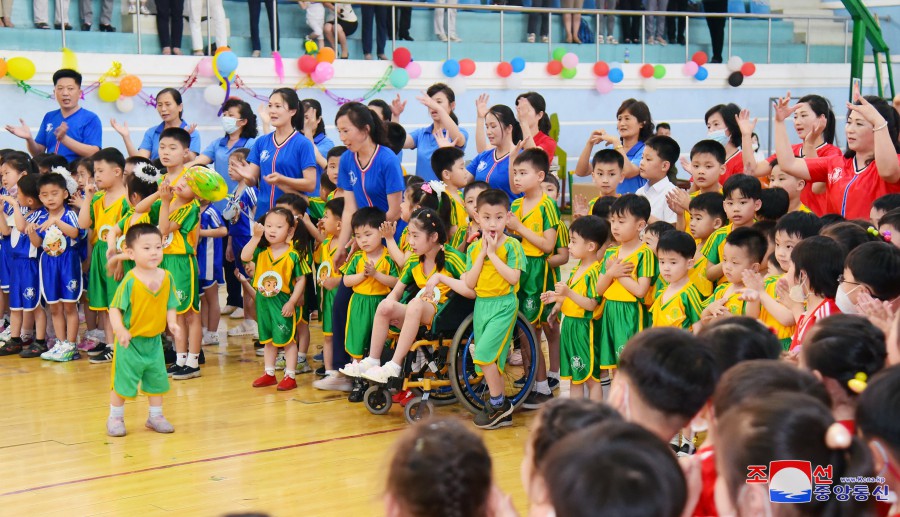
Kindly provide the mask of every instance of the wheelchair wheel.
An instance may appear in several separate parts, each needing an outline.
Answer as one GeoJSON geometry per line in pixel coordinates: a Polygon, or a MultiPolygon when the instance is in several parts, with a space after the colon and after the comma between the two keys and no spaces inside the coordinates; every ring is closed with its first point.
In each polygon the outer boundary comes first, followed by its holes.
{"type": "MultiPolygon", "coordinates": [[[[450,379],[453,390],[457,398],[468,411],[474,414],[480,413],[490,395],[486,383],[481,375],[476,371],[472,356],[474,348],[473,323],[473,315],[470,315],[458,329],[450,348],[450,379]]],[[[529,393],[534,383],[536,371],[536,361],[532,361],[528,366],[514,366],[506,364],[501,375],[505,384],[505,394],[514,408],[519,406],[529,393]],[[522,387],[515,387],[514,382],[524,376],[526,381],[522,387]]],[[[539,351],[531,324],[519,312],[510,345],[510,352],[514,344],[530,351],[533,358],[539,351]]]]}
{"type": "Polygon", "coordinates": [[[424,400],[420,397],[416,397],[407,403],[405,407],[405,416],[406,420],[410,425],[422,420],[429,418],[434,412],[434,408],[432,402],[429,400],[424,400]]]}
{"type": "Polygon", "coordinates": [[[379,415],[386,414],[390,409],[392,405],[392,397],[390,391],[382,386],[378,385],[372,385],[365,391],[363,400],[366,407],[372,414],[379,415]]]}

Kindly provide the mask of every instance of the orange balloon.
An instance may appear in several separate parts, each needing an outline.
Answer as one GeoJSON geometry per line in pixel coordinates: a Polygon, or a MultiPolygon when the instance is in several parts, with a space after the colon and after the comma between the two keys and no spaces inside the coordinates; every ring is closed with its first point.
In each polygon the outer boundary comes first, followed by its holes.
{"type": "Polygon", "coordinates": [[[119,87],[122,96],[129,97],[136,96],[142,90],[142,82],[140,78],[134,75],[127,75],[120,80],[119,87]]]}
{"type": "Polygon", "coordinates": [[[229,48],[231,47],[225,46],[221,47],[217,47],[217,49],[215,53],[216,55],[222,52],[228,51],[232,50],[229,48]]]}
{"type": "Polygon", "coordinates": [[[7,65],[5,60],[1,58],[0,59],[0,78],[2,78],[6,75],[7,71],[7,65]]]}
{"type": "Polygon", "coordinates": [[[336,57],[333,49],[329,47],[324,47],[319,49],[317,56],[317,62],[324,62],[333,63],[336,57]]]}

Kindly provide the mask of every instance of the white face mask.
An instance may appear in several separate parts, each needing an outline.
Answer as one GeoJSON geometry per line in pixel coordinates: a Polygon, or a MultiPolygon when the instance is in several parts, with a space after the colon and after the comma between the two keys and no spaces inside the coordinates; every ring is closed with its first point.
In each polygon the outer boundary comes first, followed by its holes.
{"type": "Polygon", "coordinates": [[[237,124],[239,120],[233,117],[226,116],[221,117],[221,123],[223,128],[226,133],[230,135],[234,133],[240,129],[237,124]]]}
{"type": "MultiPolygon", "coordinates": [[[[848,293],[843,290],[842,286],[838,286],[836,293],[835,302],[843,314],[858,314],[857,306],[851,300],[848,293]]],[[[860,286],[856,286],[850,291],[852,292],[860,286]]]]}
{"type": "Polygon", "coordinates": [[[754,153],[755,152],[758,151],[760,146],[759,145],[758,143],[755,143],[752,145],[754,153]]]}
{"type": "Polygon", "coordinates": [[[721,129],[713,131],[707,133],[707,139],[713,140],[718,142],[724,146],[730,141],[729,137],[726,133],[724,129],[721,129]]]}
{"type": "Polygon", "coordinates": [[[800,304],[804,303],[808,300],[808,295],[804,291],[803,284],[803,280],[801,282],[793,286],[789,290],[789,298],[794,302],[800,304]]]}

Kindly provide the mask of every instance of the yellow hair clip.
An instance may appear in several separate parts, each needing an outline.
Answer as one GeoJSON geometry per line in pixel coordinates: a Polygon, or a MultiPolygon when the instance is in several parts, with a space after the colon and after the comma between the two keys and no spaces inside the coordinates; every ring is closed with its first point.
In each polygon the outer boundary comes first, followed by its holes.
{"type": "Polygon", "coordinates": [[[861,394],[867,386],[867,375],[863,372],[858,372],[854,377],[847,382],[847,384],[850,390],[857,394],[861,394]]]}

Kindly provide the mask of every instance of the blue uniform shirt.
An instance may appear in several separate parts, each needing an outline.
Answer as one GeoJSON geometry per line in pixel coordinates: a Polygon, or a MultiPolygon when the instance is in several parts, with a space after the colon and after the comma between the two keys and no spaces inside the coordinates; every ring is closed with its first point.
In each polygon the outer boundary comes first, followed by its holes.
{"type": "MultiPolygon", "coordinates": [[[[161,123],[157,126],[148,128],[144,135],[142,142],[139,147],[139,150],[146,150],[150,152],[150,160],[156,160],[159,156],[159,142],[161,134],[165,128],[165,123],[161,123]]],[[[202,149],[201,146],[200,136],[198,131],[191,132],[191,139],[190,150],[196,154],[200,154],[202,149]]],[[[180,128],[187,130],[190,126],[182,119],[180,128]]]]}
{"type": "Polygon", "coordinates": [[[509,154],[504,155],[498,162],[495,157],[495,150],[491,149],[478,154],[469,164],[466,169],[473,175],[477,181],[485,181],[493,188],[505,191],[508,195],[511,201],[523,195],[512,193],[510,181],[510,161],[509,154]]]}
{"type": "Polygon", "coordinates": [[[337,187],[349,192],[353,191],[358,208],[374,206],[387,213],[388,209],[387,195],[403,191],[405,187],[401,166],[397,155],[388,148],[378,145],[367,167],[363,169],[357,161],[356,153],[349,152],[342,154],[339,166],[337,187]]]}
{"type": "Polygon", "coordinates": [[[248,186],[238,196],[235,191],[229,199],[227,207],[223,213],[223,217],[229,224],[229,235],[236,237],[242,237],[249,239],[251,235],[251,221],[255,221],[255,211],[257,204],[257,188],[248,186]]]}
{"type": "MultiPolygon", "coordinates": [[[[204,237],[199,238],[196,251],[197,253],[198,267],[200,268],[200,278],[204,279],[208,278],[207,273],[211,271],[216,272],[222,270],[224,254],[223,238],[204,237]]],[[[221,215],[213,205],[209,205],[200,213],[200,229],[205,230],[219,228],[223,226],[223,219],[221,215]]]]}
{"type": "MultiPolygon", "coordinates": [[[[37,258],[39,253],[39,249],[32,245],[29,236],[18,231],[14,223],[11,227],[10,241],[12,252],[12,256],[16,258],[37,258]]],[[[25,214],[26,223],[33,223],[37,225],[43,224],[47,218],[47,211],[40,209],[25,214]]],[[[20,208],[24,213],[28,209],[20,208]]],[[[12,270],[10,273],[15,274],[12,270]]]]}
{"type": "MultiPolygon", "coordinates": [[[[319,152],[322,156],[327,158],[327,154],[335,145],[333,141],[324,133],[320,133],[314,137],[314,143],[319,152]]],[[[324,171],[316,162],[316,186],[312,196],[320,196],[320,188],[321,176],[324,171]]]]}
{"type": "Polygon", "coordinates": [[[265,176],[277,172],[287,177],[297,179],[303,178],[303,169],[314,168],[316,164],[313,144],[300,133],[296,131],[279,146],[275,142],[275,133],[273,132],[256,140],[248,157],[248,162],[257,165],[260,169],[258,185],[258,198],[257,213],[261,215],[267,213],[283,193],[281,189],[268,183],[264,180],[265,176]]]}
{"type": "Polygon", "coordinates": [[[57,141],[54,132],[64,122],[68,125],[67,136],[83,144],[96,146],[102,149],[102,125],[98,115],[84,108],[80,108],[67,118],[63,116],[60,109],[46,113],[42,120],[35,142],[45,147],[47,153],[55,153],[61,155],[68,161],[80,158],[75,152],[57,141]]]}
{"type": "MultiPolygon", "coordinates": [[[[66,242],[61,252],[66,253],[72,252],[78,254],[80,260],[80,250],[79,245],[86,238],[87,231],[78,227],[78,215],[73,209],[66,208],[64,214],[60,219],[65,223],[78,229],[78,237],[74,239],[64,236],[66,242]]],[[[49,213],[46,208],[42,208],[36,211],[43,213],[38,216],[44,220],[49,219],[49,213]]],[[[41,239],[45,238],[47,232],[39,229],[36,232],[41,239]]]]}
{"type": "MultiPolygon", "coordinates": [[[[211,160],[213,167],[223,178],[228,188],[228,192],[233,192],[237,186],[237,182],[231,179],[228,173],[229,158],[233,151],[240,148],[251,148],[255,140],[254,138],[239,138],[233,147],[228,148],[228,135],[212,142],[201,154],[211,160]]],[[[215,203],[216,208],[221,211],[225,209],[225,200],[215,203]]]]}
{"type": "MultiPolygon", "coordinates": [[[[646,184],[647,180],[638,175],[632,178],[627,178],[622,181],[617,188],[617,194],[633,193],[646,184]]],[[[644,142],[639,141],[636,145],[631,148],[627,153],[628,161],[638,167],[639,167],[643,156],[645,146],[644,142]]]]}
{"type": "MultiPolygon", "coordinates": [[[[431,162],[431,157],[435,150],[439,148],[436,140],[433,135],[434,125],[432,124],[427,127],[414,130],[409,136],[415,142],[417,155],[415,174],[425,179],[424,181],[439,180],[432,169],[431,162]]],[[[468,144],[468,132],[461,127],[460,130],[468,144]]],[[[465,151],[465,144],[457,148],[465,151]]]]}

